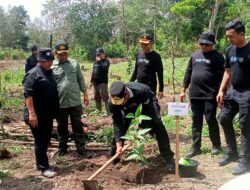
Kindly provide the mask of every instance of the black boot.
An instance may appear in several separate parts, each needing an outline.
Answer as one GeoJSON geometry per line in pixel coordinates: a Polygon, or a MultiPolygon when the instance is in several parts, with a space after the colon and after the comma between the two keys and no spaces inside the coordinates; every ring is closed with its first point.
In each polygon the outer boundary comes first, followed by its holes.
{"type": "Polygon", "coordinates": [[[221,160],[220,159],[218,163],[220,166],[224,166],[229,164],[230,163],[238,160],[238,154],[225,154],[221,160]]]}
{"type": "Polygon", "coordinates": [[[172,157],[172,159],[168,159],[164,162],[166,162],[166,166],[167,170],[168,171],[172,173],[176,172],[175,171],[175,161],[172,157]]]}
{"type": "Polygon", "coordinates": [[[198,155],[202,153],[203,152],[199,149],[201,148],[194,148],[192,147],[189,151],[186,156],[186,158],[191,158],[198,155]]]}
{"type": "Polygon", "coordinates": [[[213,155],[217,155],[220,154],[221,148],[219,147],[213,147],[211,151],[212,156],[213,155]]]}
{"type": "Polygon", "coordinates": [[[233,169],[232,174],[235,175],[240,175],[246,173],[248,170],[248,166],[249,168],[248,164],[244,163],[240,163],[233,169]]]}

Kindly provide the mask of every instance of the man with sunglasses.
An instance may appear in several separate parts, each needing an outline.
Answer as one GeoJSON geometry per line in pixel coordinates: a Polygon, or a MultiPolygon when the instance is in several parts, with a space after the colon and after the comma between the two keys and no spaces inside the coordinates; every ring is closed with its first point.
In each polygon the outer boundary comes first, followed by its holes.
{"type": "Polygon", "coordinates": [[[211,154],[215,155],[219,154],[221,145],[218,123],[216,117],[217,105],[216,98],[223,75],[224,69],[224,59],[223,55],[214,49],[215,39],[215,35],[211,32],[203,32],[199,39],[200,50],[193,53],[189,61],[184,78],[183,83],[183,87],[180,96],[180,101],[184,101],[185,93],[189,86],[189,95],[193,121],[192,126],[192,136],[193,144],[186,157],[190,158],[195,156],[201,153],[201,144],[203,121],[203,115],[204,115],[209,128],[209,136],[212,143],[212,147],[211,154]]]}
{"type": "Polygon", "coordinates": [[[156,94],[157,88],[157,76],[158,78],[159,85],[158,90],[158,97],[159,99],[163,98],[163,91],[164,87],[163,78],[163,66],[162,62],[161,57],[157,52],[153,50],[153,40],[151,36],[146,34],[145,34],[140,37],[139,43],[140,43],[142,50],[142,51],[138,53],[136,57],[136,61],[134,71],[131,77],[130,82],[135,81],[148,85],[155,94],[156,94]]]}
{"type": "Polygon", "coordinates": [[[239,114],[239,124],[241,132],[241,150],[239,158],[239,164],[233,169],[232,174],[235,175],[239,175],[247,172],[250,168],[250,99],[250,43],[246,40],[245,35],[245,27],[241,21],[235,21],[227,23],[226,27],[226,36],[231,45],[227,48],[225,70],[223,78],[217,98],[218,103],[222,105],[222,110],[220,116],[220,124],[222,125],[224,132],[228,149],[226,153],[223,158],[219,161],[219,165],[222,166],[226,165],[238,159],[237,143],[236,142],[235,131],[233,125],[233,120],[237,113],[239,114]],[[227,87],[231,80],[231,86],[228,90],[227,87]]]}
{"type": "MultiPolygon", "coordinates": [[[[167,170],[173,173],[174,169],[174,162],[173,158],[174,154],[171,150],[170,145],[168,134],[163,123],[161,119],[160,111],[160,107],[157,99],[153,91],[146,85],[141,83],[135,82],[124,83],[120,81],[115,81],[117,82],[112,83],[110,89],[110,111],[113,119],[114,135],[113,144],[111,150],[111,156],[118,152],[121,156],[123,154],[122,149],[124,141],[121,137],[125,135],[130,125],[131,118],[126,118],[127,113],[134,113],[140,104],[142,104],[142,114],[147,115],[153,119],[149,121],[143,121],[140,127],[148,127],[152,128],[152,132],[154,133],[157,140],[160,153],[166,163],[167,170]]],[[[118,158],[114,163],[120,162],[118,158]]]]}
{"type": "Polygon", "coordinates": [[[79,156],[89,157],[88,153],[86,152],[84,138],[83,129],[81,119],[82,112],[82,108],[81,91],[83,94],[83,102],[86,107],[89,103],[87,88],[80,66],[77,61],[69,57],[69,48],[68,44],[63,41],[59,41],[55,47],[56,59],[53,63],[52,68],[57,85],[58,93],[59,93],[60,107],[58,121],[59,148],[58,153],[60,157],[66,154],[68,146],[67,145],[69,135],[68,126],[68,118],[70,117],[71,124],[72,126],[73,136],[79,156]]]}
{"type": "Polygon", "coordinates": [[[32,45],[30,48],[30,50],[32,53],[33,54],[26,59],[25,69],[25,73],[26,73],[37,65],[38,61],[37,60],[38,49],[37,45],[32,45]]]}

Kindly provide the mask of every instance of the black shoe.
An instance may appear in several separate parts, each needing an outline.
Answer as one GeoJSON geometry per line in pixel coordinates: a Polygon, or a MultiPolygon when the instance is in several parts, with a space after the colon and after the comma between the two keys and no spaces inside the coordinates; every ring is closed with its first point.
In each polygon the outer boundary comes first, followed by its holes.
{"type": "Polygon", "coordinates": [[[167,171],[168,171],[172,173],[176,172],[175,171],[175,160],[173,159],[168,160],[166,161],[166,165],[167,171]]]}
{"type": "Polygon", "coordinates": [[[67,152],[68,154],[67,149],[58,149],[57,155],[58,153],[59,156],[63,156],[67,154],[67,152]]]}
{"type": "Polygon", "coordinates": [[[213,155],[217,155],[220,154],[221,148],[219,147],[213,147],[211,151],[212,156],[213,155]]]}
{"type": "Polygon", "coordinates": [[[77,150],[78,154],[78,156],[85,158],[92,158],[92,154],[91,154],[86,150],[77,150]]]}
{"type": "Polygon", "coordinates": [[[246,173],[248,170],[248,165],[245,163],[240,163],[233,169],[232,174],[235,175],[240,175],[246,173]]]}
{"type": "Polygon", "coordinates": [[[218,163],[220,167],[221,166],[224,166],[229,164],[230,163],[238,160],[238,155],[235,155],[225,154],[221,160],[220,159],[218,163]]]}
{"type": "Polygon", "coordinates": [[[199,149],[191,148],[188,153],[187,152],[186,158],[191,158],[198,155],[202,153],[203,152],[199,149]]]}

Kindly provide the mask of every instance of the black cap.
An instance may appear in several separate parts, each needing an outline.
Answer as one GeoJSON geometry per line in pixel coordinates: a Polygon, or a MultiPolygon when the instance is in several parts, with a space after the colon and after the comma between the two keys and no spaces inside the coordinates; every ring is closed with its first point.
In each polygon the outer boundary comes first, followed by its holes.
{"type": "Polygon", "coordinates": [[[153,41],[153,39],[150,35],[146,34],[143,34],[140,38],[139,42],[142,43],[148,44],[153,41]]]}
{"type": "Polygon", "coordinates": [[[215,36],[213,32],[204,32],[200,35],[199,42],[201,44],[209,44],[214,45],[216,43],[215,40],[215,36]]]}
{"type": "Polygon", "coordinates": [[[38,46],[37,45],[33,45],[30,47],[30,51],[33,51],[38,49],[38,46]]]}
{"type": "Polygon", "coordinates": [[[51,48],[40,48],[38,53],[38,57],[37,60],[40,61],[47,61],[54,60],[54,57],[53,52],[51,48]]]}
{"type": "Polygon", "coordinates": [[[61,53],[67,52],[68,54],[69,50],[69,47],[67,43],[63,41],[59,41],[56,45],[55,47],[56,51],[56,53],[60,54],[61,53]]]}
{"type": "Polygon", "coordinates": [[[104,54],[104,49],[102,48],[97,48],[96,50],[96,54],[104,54]]]}
{"type": "Polygon", "coordinates": [[[116,105],[120,105],[124,102],[125,88],[126,90],[125,85],[124,83],[120,81],[115,81],[117,82],[112,83],[110,88],[111,102],[112,104],[116,105]]]}

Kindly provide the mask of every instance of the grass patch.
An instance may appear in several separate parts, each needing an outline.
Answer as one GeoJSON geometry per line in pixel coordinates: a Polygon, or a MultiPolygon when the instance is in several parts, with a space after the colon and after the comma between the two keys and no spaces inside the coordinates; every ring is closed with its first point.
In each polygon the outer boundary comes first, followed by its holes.
{"type": "Polygon", "coordinates": [[[12,145],[9,150],[12,154],[16,155],[22,152],[23,149],[22,148],[20,145],[12,145]]]}
{"type": "Polygon", "coordinates": [[[24,76],[24,69],[22,68],[17,68],[19,69],[9,70],[4,70],[2,73],[2,84],[6,85],[6,87],[15,86],[20,86],[22,85],[22,81],[24,76]]]}
{"type": "Polygon", "coordinates": [[[9,70],[5,70],[1,73],[2,77],[2,82],[1,80],[2,86],[2,90],[1,88],[2,96],[2,104],[3,108],[18,107],[24,106],[23,105],[24,100],[23,95],[22,81],[24,76],[24,69],[22,68],[18,68],[20,69],[9,70]]]}
{"type": "Polygon", "coordinates": [[[10,176],[10,174],[9,170],[0,170],[0,179],[5,178],[10,176]]]}
{"type": "MultiPolygon", "coordinates": [[[[176,121],[175,117],[167,115],[163,115],[162,118],[163,123],[166,129],[168,130],[172,130],[176,128],[176,121]]],[[[184,128],[185,126],[185,122],[182,118],[180,119],[179,120],[179,126],[180,128],[184,128]]]]}
{"type": "Polygon", "coordinates": [[[109,126],[107,127],[103,127],[99,128],[95,135],[95,137],[96,141],[101,143],[108,144],[108,145],[112,144],[114,134],[113,136],[113,127],[109,126]]]}

